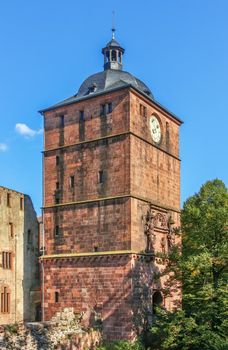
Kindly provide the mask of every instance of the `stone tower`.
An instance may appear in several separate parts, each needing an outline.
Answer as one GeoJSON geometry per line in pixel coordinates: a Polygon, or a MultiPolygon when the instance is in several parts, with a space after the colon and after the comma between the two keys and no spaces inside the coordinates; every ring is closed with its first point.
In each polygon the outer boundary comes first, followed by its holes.
{"type": "Polygon", "coordinates": [[[144,324],[153,318],[153,303],[161,303],[170,310],[179,298],[181,294],[176,292],[165,297],[162,292],[164,288],[165,278],[155,279],[155,274],[164,267],[158,264],[154,254],[158,251],[167,252],[171,247],[175,238],[172,227],[179,226],[180,192],[179,127],[182,121],[154,100],[151,90],[140,80],[122,69],[123,65],[122,58],[124,50],[116,40],[114,29],[112,39],[102,50],[104,57],[104,70],[89,77],[84,81],[75,95],[41,112],[44,117],[45,133],[44,166],[44,207],[45,253],[42,260],[43,272],[43,303],[44,319],[48,320],[64,307],[73,307],[75,312],[85,312],[91,325],[98,321],[102,323],[104,334],[107,339],[132,339],[144,324]]]}

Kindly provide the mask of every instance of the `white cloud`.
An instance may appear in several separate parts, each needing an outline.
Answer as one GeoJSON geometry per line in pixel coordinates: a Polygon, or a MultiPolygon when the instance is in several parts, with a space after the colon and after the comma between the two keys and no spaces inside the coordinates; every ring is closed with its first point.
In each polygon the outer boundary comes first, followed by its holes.
{"type": "Polygon", "coordinates": [[[0,152],[4,152],[8,150],[8,146],[4,143],[0,143],[0,152]]]}
{"type": "Polygon", "coordinates": [[[15,126],[15,131],[21,135],[27,137],[27,138],[31,138],[38,134],[40,134],[44,131],[42,129],[36,130],[34,130],[27,126],[26,124],[22,123],[17,123],[15,126]]]}

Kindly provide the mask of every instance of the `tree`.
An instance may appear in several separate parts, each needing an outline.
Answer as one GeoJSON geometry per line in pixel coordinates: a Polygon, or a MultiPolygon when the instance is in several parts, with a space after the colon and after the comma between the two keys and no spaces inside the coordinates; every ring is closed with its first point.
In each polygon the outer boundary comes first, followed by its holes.
{"type": "Polygon", "coordinates": [[[183,290],[183,310],[178,310],[171,313],[161,310],[158,313],[157,319],[151,329],[151,349],[201,350],[208,349],[206,350],[228,349],[228,341],[226,335],[228,330],[227,313],[228,296],[227,293],[227,263],[228,241],[227,237],[228,229],[228,195],[227,190],[223,182],[217,179],[205,183],[198,193],[188,199],[184,204],[181,219],[182,223],[183,241],[182,253],[177,257],[177,251],[175,251],[175,257],[177,262],[172,264],[172,256],[170,256],[171,261],[168,268],[175,266],[174,272],[176,276],[182,280],[183,290]]]}

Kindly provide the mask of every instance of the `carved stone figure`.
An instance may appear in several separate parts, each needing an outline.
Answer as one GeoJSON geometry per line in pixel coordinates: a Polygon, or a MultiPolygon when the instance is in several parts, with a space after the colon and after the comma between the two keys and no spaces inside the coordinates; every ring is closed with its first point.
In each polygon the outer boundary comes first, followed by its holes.
{"type": "Polygon", "coordinates": [[[175,243],[175,231],[173,227],[174,223],[174,222],[171,216],[168,219],[168,220],[167,224],[168,228],[167,238],[168,246],[169,251],[173,246],[175,243]]]}
{"type": "Polygon", "coordinates": [[[161,240],[161,249],[162,253],[165,253],[166,249],[165,237],[162,237],[161,240]]]}
{"type": "Polygon", "coordinates": [[[155,215],[152,209],[152,205],[150,205],[150,208],[149,208],[145,217],[145,231],[144,231],[147,237],[147,243],[146,252],[153,253],[154,251],[155,236],[154,231],[154,221],[155,215]]]}

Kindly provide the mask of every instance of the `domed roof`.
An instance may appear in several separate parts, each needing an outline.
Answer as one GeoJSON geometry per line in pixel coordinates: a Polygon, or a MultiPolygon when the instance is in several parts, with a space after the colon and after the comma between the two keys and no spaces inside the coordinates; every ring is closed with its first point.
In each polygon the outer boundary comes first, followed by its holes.
{"type": "Polygon", "coordinates": [[[111,38],[113,39],[107,43],[106,46],[107,47],[121,47],[119,43],[117,42],[115,38],[111,38]]]}
{"type": "Polygon", "coordinates": [[[49,108],[50,109],[56,108],[68,104],[76,102],[81,99],[94,96],[120,88],[127,87],[132,87],[136,89],[140,92],[146,95],[151,99],[154,100],[154,96],[146,84],[128,72],[122,70],[123,64],[122,57],[125,51],[115,39],[115,30],[113,27],[112,32],[112,38],[102,50],[102,53],[104,57],[104,71],[99,72],[90,76],[84,80],[79,89],[77,93],[69,98],[62,101],[49,108]]]}
{"type": "Polygon", "coordinates": [[[140,80],[135,77],[131,74],[125,71],[112,69],[108,69],[101,72],[94,74],[90,76],[86,79],[84,81],[81,85],[79,89],[77,94],[77,98],[81,98],[87,95],[94,93],[99,93],[108,91],[113,89],[130,85],[134,87],[150,97],[151,99],[155,99],[154,98],[149,88],[140,80]]]}

